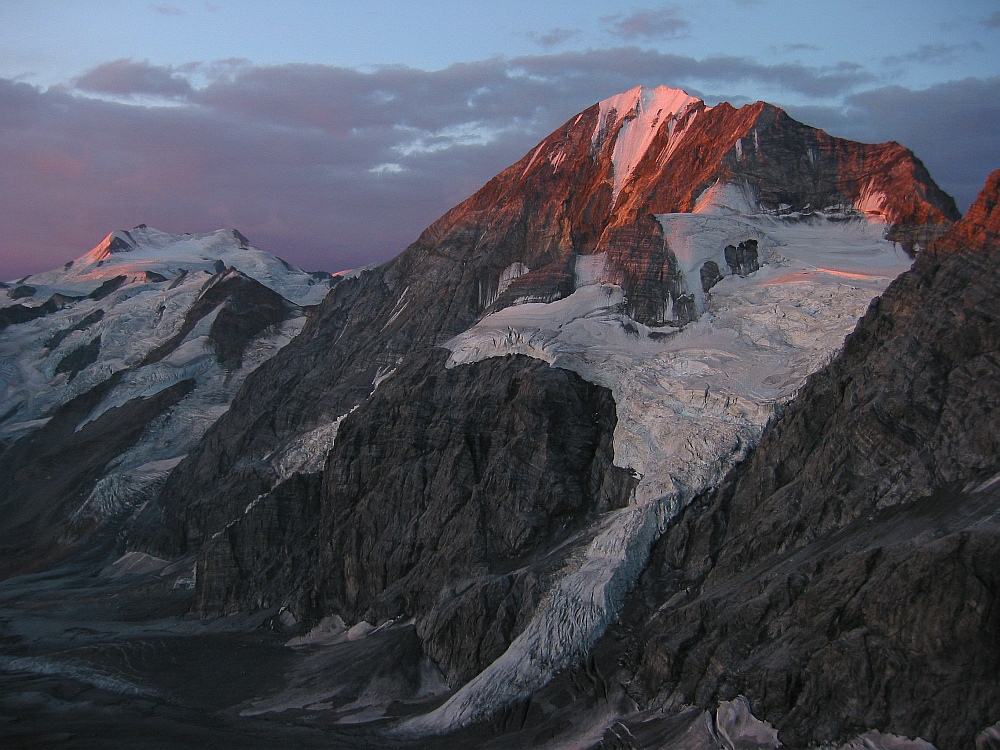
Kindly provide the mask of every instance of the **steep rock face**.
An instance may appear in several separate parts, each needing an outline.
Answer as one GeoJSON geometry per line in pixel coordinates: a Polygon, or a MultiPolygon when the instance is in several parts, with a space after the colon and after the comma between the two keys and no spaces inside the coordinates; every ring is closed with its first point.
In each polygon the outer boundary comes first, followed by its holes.
{"type": "MultiPolygon", "coordinates": [[[[345,620],[378,622],[413,615],[424,646],[453,682],[464,682],[501,654],[523,626],[568,549],[557,550],[598,514],[625,504],[635,481],[627,471],[613,466],[611,444],[616,416],[611,393],[572,374],[523,357],[498,359],[447,370],[442,366],[446,353],[439,349],[416,358],[380,383],[374,395],[340,424],[335,444],[327,457],[320,497],[308,501],[313,512],[309,532],[295,519],[309,515],[291,511],[299,501],[287,482],[253,505],[210,544],[199,565],[198,586],[200,605],[205,611],[288,602],[271,594],[292,589],[314,599],[295,609],[340,614],[345,620]],[[312,548],[313,565],[297,565],[298,580],[291,586],[274,576],[288,576],[290,568],[262,565],[252,558],[286,546],[296,536],[280,530],[300,528],[299,547],[312,548]],[[222,558],[257,571],[249,589],[232,566],[218,564],[222,558]],[[262,514],[283,513],[287,516],[261,525],[262,514]],[[261,528],[272,528],[282,536],[260,538],[261,528]]],[[[302,498],[315,496],[301,479],[302,498]]]]}
{"type": "Polygon", "coordinates": [[[1000,255],[1000,173],[994,173],[967,217],[936,243],[874,303],[836,361],[812,379],[743,465],[721,487],[690,505],[659,542],[635,603],[634,694],[673,711],[690,702],[706,706],[745,693],[756,715],[774,724],[787,745],[842,740],[871,728],[927,739],[942,748],[968,747],[977,733],[997,720],[1000,610],[996,475],[1000,468],[998,432],[1000,319],[998,259],[1000,255]]]}
{"type": "Polygon", "coordinates": [[[681,326],[698,317],[692,298],[687,292],[677,258],[666,244],[662,228],[653,216],[649,215],[633,223],[607,231],[602,247],[609,253],[604,277],[630,291],[625,298],[625,308],[629,316],[635,320],[652,325],[660,325],[669,321],[681,326]]]}

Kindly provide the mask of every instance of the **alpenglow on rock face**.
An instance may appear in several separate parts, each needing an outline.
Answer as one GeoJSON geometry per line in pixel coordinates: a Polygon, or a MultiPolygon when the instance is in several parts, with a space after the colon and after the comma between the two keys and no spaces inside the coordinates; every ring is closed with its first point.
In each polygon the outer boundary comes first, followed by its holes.
{"type": "Polygon", "coordinates": [[[807,375],[829,361],[874,296],[911,263],[910,255],[958,218],[953,202],[936,187],[914,155],[897,144],[865,145],[832,138],[765,104],[709,107],[677,90],[635,89],[582,112],[432,226],[399,258],[336,286],[299,337],[252,375],[231,408],[179,466],[133,528],[130,545],[166,557],[197,555],[197,605],[204,614],[280,606],[307,622],[329,615],[377,624],[415,617],[416,632],[457,691],[436,711],[407,725],[407,732],[442,731],[479,720],[532,694],[558,670],[576,664],[619,611],[664,523],[696,494],[719,480],[756,441],[776,406],[792,397],[807,375]],[[613,417],[584,404],[501,428],[502,416],[542,365],[555,365],[611,392],[613,417]],[[496,464],[538,466],[539,457],[587,474],[580,484],[550,487],[562,500],[533,501],[534,474],[496,464]],[[485,366],[480,392],[467,386],[474,362],[485,366]],[[428,415],[449,412],[448,431],[433,428],[428,415]],[[610,442],[614,463],[586,456],[610,442]],[[374,429],[390,413],[399,435],[374,429]]]}
{"type": "MultiPolygon", "coordinates": [[[[776,746],[779,740],[904,745],[903,736],[965,737],[996,722],[978,702],[967,711],[961,732],[903,721],[876,690],[864,694],[871,703],[834,728],[825,697],[839,689],[837,648],[875,672],[899,663],[894,653],[863,663],[865,612],[834,624],[860,565],[848,554],[843,577],[810,589],[810,568],[793,578],[739,579],[740,562],[839,528],[836,499],[813,509],[811,497],[850,490],[820,471],[786,509],[772,497],[765,521],[726,516],[734,475],[759,471],[762,494],[796,473],[800,431],[827,448],[824,421],[806,421],[782,449],[766,426],[799,409],[827,408],[836,398],[805,388],[820,407],[793,402],[810,375],[831,364],[869,305],[960,217],[911,152],[896,144],[860,144],[831,137],[766,104],[708,106],[683,91],[662,88],[626,91],[575,116],[476,193],[435,222],[400,257],[336,283],[287,345],[247,374],[254,347],[212,343],[222,372],[232,362],[246,378],[234,399],[119,524],[125,554],[105,575],[158,568],[164,586],[214,623],[263,622],[296,635],[267,684],[229,704],[223,720],[350,726],[350,737],[480,746],[488,721],[502,734],[495,745],[641,746],[776,746]],[[838,635],[809,694],[800,691],[813,652],[769,629],[763,595],[779,610],[778,624],[822,610],[809,627],[838,635]],[[764,668],[729,635],[757,622],[747,641],[777,645],[764,668]],[[763,451],[786,457],[769,481],[763,451]],[[809,611],[781,609],[806,590],[809,611]],[[685,635],[677,641],[669,612],[677,613],[685,635]],[[725,625],[718,629],[703,614],[715,610],[725,625]]],[[[894,504],[908,489],[891,455],[869,450],[857,486],[894,504]]],[[[207,315],[175,327],[140,356],[139,369],[160,367],[213,326],[207,315]]],[[[64,325],[76,353],[58,375],[74,388],[94,370],[93,318],[64,325]]],[[[159,401],[129,400],[128,409],[181,410],[189,397],[178,384],[159,401]]],[[[230,279],[222,273],[190,309],[212,311],[230,279]]],[[[915,429],[905,411],[891,404],[865,414],[915,429]]],[[[42,427],[74,434],[83,403],[42,427]]],[[[125,236],[108,241],[103,263],[128,253],[125,236]]],[[[919,489],[931,492],[960,473],[941,472],[919,489]]],[[[983,457],[973,472],[980,488],[992,459],[983,457]]],[[[35,293],[10,289],[11,307],[35,293]]],[[[962,666],[941,672],[954,685],[962,666]]],[[[125,481],[114,492],[135,498],[125,481]]]]}

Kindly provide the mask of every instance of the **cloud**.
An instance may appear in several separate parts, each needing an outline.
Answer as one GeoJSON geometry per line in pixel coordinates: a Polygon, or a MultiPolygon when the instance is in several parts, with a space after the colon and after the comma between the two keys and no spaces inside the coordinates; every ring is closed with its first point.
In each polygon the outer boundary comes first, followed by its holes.
{"type": "Polygon", "coordinates": [[[988,28],[1000,28],[1000,11],[996,11],[988,17],[982,21],[982,24],[988,28]]]}
{"type": "Polygon", "coordinates": [[[546,32],[539,34],[533,32],[529,33],[529,37],[542,47],[548,49],[559,46],[569,40],[580,36],[581,32],[575,29],[553,28],[546,32]]]}
{"type": "Polygon", "coordinates": [[[842,63],[829,69],[793,63],[763,64],[749,58],[733,56],[711,56],[702,59],[628,47],[614,49],[594,50],[517,58],[511,62],[532,74],[563,81],[568,86],[575,80],[585,85],[591,85],[596,81],[606,80],[610,86],[605,96],[630,88],[637,82],[695,86],[707,84],[749,84],[752,89],[763,86],[786,90],[811,97],[829,97],[840,96],[874,80],[874,75],[851,63],[842,63]]]}
{"type": "Polygon", "coordinates": [[[899,65],[909,63],[936,64],[946,64],[954,61],[964,54],[970,52],[979,52],[983,51],[982,45],[977,42],[961,44],[923,44],[915,50],[907,54],[890,56],[883,58],[883,63],[890,65],[899,65]]]}
{"type": "Polygon", "coordinates": [[[795,43],[791,44],[782,45],[782,50],[788,52],[811,51],[821,51],[821,48],[815,45],[804,43],[795,43]]]}
{"type": "Polygon", "coordinates": [[[150,7],[157,13],[163,15],[176,16],[180,16],[185,14],[183,10],[175,6],[171,6],[158,4],[154,4],[150,7]]]}
{"type": "Polygon", "coordinates": [[[137,62],[130,59],[120,59],[97,66],[73,81],[73,87],[81,91],[122,97],[147,96],[172,99],[189,97],[193,91],[191,84],[171,67],[151,65],[147,62],[137,62]]]}
{"type": "Polygon", "coordinates": [[[76,87],[49,90],[0,78],[0,235],[0,278],[54,268],[86,251],[110,231],[142,223],[176,233],[237,227],[257,245],[310,269],[338,270],[387,259],[402,251],[428,224],[530,150],[543,137],[593,103],[639,84],[681,86],[712,101],[711,91],[738,92],[780,103],[782,97],[760,96],[761,88],[816,102],[812,107],[790,108],[792,115],[842,136],[870,140],[897,140],[914,149],[940,183],[966,205],[1000,157],[995,125],[999,117],[1000,81],[974,79],[920,92],[897,88],[865,89],[872,75],[850,64],[824,68],[793,64],[769,65],[738,57],[695,58],[624,47],[616,49],[491,59],[430,71],[392,65],[365,71],[318,65],[256,66],[241,60],[164,67],[125,59],[104,64],[77,78],[76,87]],[[150,96],[171,98],[172,107],[143,106],[150,96]]]}
{"type": "Polygon", "coordinates": [[[637,10],[628,15],[616,14],[602,17],[602,21],[611,35],[619,39],[630,41],[676,38],[687,35],[690,29],[690,23],[682,17],[679,8],[672,6],[662,8],[637,10]]]}

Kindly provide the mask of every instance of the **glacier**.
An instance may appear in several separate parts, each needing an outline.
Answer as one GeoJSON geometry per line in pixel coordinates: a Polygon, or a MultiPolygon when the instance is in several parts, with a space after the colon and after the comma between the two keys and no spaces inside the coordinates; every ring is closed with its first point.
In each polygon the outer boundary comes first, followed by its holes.
{"type": "Polygon", "coordinates": [[[615,464],[631,470],[639,480],[629,507],[606,514],[592,542],[566,566],[523,632],[500,657],[435,711],[407,722],[402,732],[444,732],[484,719],[499,705],[509,705],[542,687],[555,672],[577,662],[613,621],[646,562],[650,547],[673,516],[698,493],[716,484],[750,450],[779,406],[791,399],[810,374],[829,362],[874,298],[913,262],[898,244],[885,239],[886,226],[857,210],[832,207],[826,211],[777,213],[754,208],[747,186],[717,184],[705,192],[694,213],[657,215],[668,246],[675,253],[689,291],[696,293],[700,318],[680,328],[650,328],[622,313],[623,289],[605,280],[603,254],[577,258],[576,291],[555,303],[524,303],[494,312],[443,345],[450,350],[448,368],[508,354],[523,354],[572,371],[612,391],[619,414],[614,436],[615,464]],[[698,270],[709,260],[726,270],[725,246],[753,238],[759,242],[761,269],[744,277],[729,272],[707,292],[702,289],[698,270]]]}

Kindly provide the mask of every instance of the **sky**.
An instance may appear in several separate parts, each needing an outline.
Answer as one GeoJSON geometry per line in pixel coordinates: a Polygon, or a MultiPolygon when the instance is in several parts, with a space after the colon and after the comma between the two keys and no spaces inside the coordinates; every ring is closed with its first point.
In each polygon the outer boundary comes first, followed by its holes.
{"type": "Polygon", "coordinates": [[[428,224],[518,159],[554,129],[593,103],[641,84],[680,87],[712,104],[767,101],[786,109],[793,117],[837,136],[869,142],[895,140],[912,149],[964,212],[992,170],[1000,167],[1000,0],[821,1],[707,0],[676,2],[411,0],[240,2],[230,1],[0,0],[0,260],[0,278],[10,280],[56,267],[88,251],[110,231],[144,224],[178,234],[236,227],[256,245],[308,270],[336,271],[386,260],[400,253],[428,224]]]}

